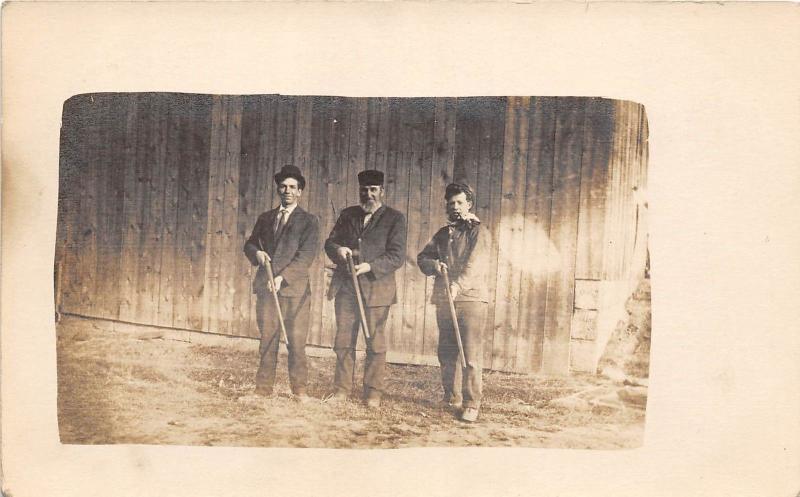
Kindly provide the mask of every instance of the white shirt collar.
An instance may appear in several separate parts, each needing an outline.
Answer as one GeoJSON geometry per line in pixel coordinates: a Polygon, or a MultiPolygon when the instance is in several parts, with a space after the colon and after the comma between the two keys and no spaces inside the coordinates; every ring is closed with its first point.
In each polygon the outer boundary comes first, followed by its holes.
{"type": "Polygon", "coordinates": [[[278,207],[279,211],[284,209],[288,211],[288,215],[291,215],[295,209],[296,208],[298,207],[298,203],[295,203],[290,206],[285,208],[284,208],[282,204],[281,203],[278,207]]]}

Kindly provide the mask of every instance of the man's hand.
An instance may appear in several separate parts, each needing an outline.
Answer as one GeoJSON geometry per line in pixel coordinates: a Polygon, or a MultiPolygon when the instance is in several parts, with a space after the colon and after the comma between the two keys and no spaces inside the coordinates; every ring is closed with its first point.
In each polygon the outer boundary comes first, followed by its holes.
{"type": "Polygon", "coordinates": [[[455,299],[458,294],[460,289],[459,285],[455,283],[451,283],[450,288],[450,292],[453,299],[455,299]]]}
{"type": "Polygon", "coordinates": [[[279,275],[275,277],[270,288],[270,291],[273,291],[273,287],[275,292],[280,291],[281,287],[282,287],[283,277],[279,275]]]}
{"type": "Polygon", "coordinates": [[[369,263],[361,263],[355,266],[356,273],[356,277],[362,274],[367,273],[371,271],[371,267],[369,263]]]}
{"type": "Polygon", "coordinates": [[[271,261],[271,259],[267,253],[263,251],[257,251],[256,254],[257,261],[260,266],[265,266],[267,262],[271,261]]]}
{"type": "Polygon", "coordinates": [[[340,247],[337,251],[338,256],[344,261],[347,259],[348,254],[352,256],[352,250],[348,247],[340,247]]]}
{"type": "Polygon", "coordinates": [[[444,262],[438,261],[437,262],[436,270],[438,274],[443,274],[444,271],[448,269],[448,266],[444,262]]]}

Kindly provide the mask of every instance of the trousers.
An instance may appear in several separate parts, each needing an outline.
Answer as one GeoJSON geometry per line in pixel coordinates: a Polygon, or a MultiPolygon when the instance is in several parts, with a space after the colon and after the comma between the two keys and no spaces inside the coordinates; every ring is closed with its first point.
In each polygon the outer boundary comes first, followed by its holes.
{"type": "MultiPolygon", "coordinates": [[[[334,381],[334,386],[338,392],[349,394],[354,387],[353,382],[353,376],[355,364],[355,352],[360,326],[360,314],[355,296],[345,290],[340,290],[335,297],[335,311],[337,327],[334,348],[337,358],[334,381]]],[[[371,338],[366,341],[366,357],[363,381],[364,394],[366,398],[380,398],[384,390],[384,381],[387,349],[384,329],[389,311],[389,305],[378,307],[366,307],[365,310],[371,338]]]]}
{"type": "MultiPolygon", "coordinates": [[[[279,295],[279,301],[283,315],[288,342],[288,370],[291,389],[294,394],[305,393],[308,377],[308,372],[305,348],[309,327],[310,293],[308,289],[302,297],[283,297],[279,295]]],[[[256,376],[256,390],[261,393],[267,394],[271,393],[274,385],[278,360],[279,340],[281,336],[279,320],[275,307],[274,298],[271,293],[258,293],[256,306],[257,322],[261,335],[259,350],[260,359],[259,366],[256,376]]]]}
{"type": "Polygon", "coordinates": [[[445,400],[456,402],[462,401],[464,407],[479,408],[482,394],[482,359],[483,355],[482,332],[486,317],[488,304],[484,302],[466,301],[454,303],[466,362],[466,368],[461,368],[458,347],[449,304],[439,304],[436,308],[437,323],[439,330],[438,358],[441,369],[441,376],[445,400]]]}

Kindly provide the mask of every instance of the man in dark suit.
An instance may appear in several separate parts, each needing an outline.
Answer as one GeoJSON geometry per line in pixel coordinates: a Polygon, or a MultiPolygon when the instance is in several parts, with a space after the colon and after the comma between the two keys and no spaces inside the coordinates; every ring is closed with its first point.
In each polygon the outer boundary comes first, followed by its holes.
{"type": "Polygon", "coordinates": [[[348,207],[342,211],[325,244],[325,251],[331,261],[337,265],[328,294],[329,298],[335,298],[335,310],[337,326],[334,348],[337,358],[334,382],[335,390],[331,400],[340,401],[346,399],[353,387],[352,377],[355,360],[355,351],[360,323],[360,316],[354,288],[346,260],[348,254],[352,255],[362,291],[368,325],[371,338],[366,342],[367,352],[363,384],[364,388],[364,397],[368,407],[379,407],[383,391],[387,348],[384,327],[391,305],[397,302],[396,291],[395,271],[404,265],[407,233],[405,217],[398,211],[383,204],[384,190],[384,174],[373,169],[358,173],[360,205],[348,207]]]}
{"type": "Polygon", "coordinates": [[[416,258],[421,271],[428,276],[436,276],[431,300],[435,304],[439,335],[438,356],[444,393],[444,403],[455,408],[463,408],[461,419],[468,422],[477,421],[482,395],[482,333],[488,308],[488,287],[491,235],[471,211],[474,204],[474,193],[468,185],[455,183],[446,186],[445,199],[449,223],[437,232],[416,258]],[[455,330],[443,276],[443,269],[448,271],[452,296],[466,363],[466,367],[462,370],[455,330]]]}
{"type": "Polygon", "coordinates": [[[256,377],[256,394],[266,396],[272,395],[278,359],[280,327],[271,288],[275,288],[279,293],[279,303],[283,314],[288,342],[288,369],[291,388],[296,398],[303,402],[309,400],[306,389],[308,375],[305,348],[309,327],[310,293],[309,269],[317,254],[319,238],[319,223],[317,218],[297,205],[307,182],[297,167],[288,164],[274,175],[281,201],[281,205],[260,215],[250,236],[244,246],[245,254],[252,264],[259,267],[253,283],[253,291],[257,296],[257,323],[261,334],[259,367],[256,377]],[[269,282],[265,266],[270,260],[275,280],[269,282]]]}

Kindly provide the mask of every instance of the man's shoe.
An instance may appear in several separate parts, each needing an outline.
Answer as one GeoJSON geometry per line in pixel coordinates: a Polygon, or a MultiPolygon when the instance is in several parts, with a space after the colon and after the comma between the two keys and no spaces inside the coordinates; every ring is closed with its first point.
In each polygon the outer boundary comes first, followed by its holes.
{"type": "Polygon", "coordinates": [[[474,422],[477,420],[479,412],[477,408],[472,407],[468,407],[464,409],[464,410],[461,416],[461,420],[467,422],[474,422]]]}
{"type": "Polygon", "coordinates": [[[370,409],[376,409],[380,407],[381,402],[381,398],[379,397],[368,397],[366,400],[366,406],[370,409]]]}
{"type": "Polygon", "coordinates": [[[445,396],[441,402],[442,407],[454,409],[458,409],[462,407],[462,399],[458,398],[454,398],[450,396],[445,396]]]}

